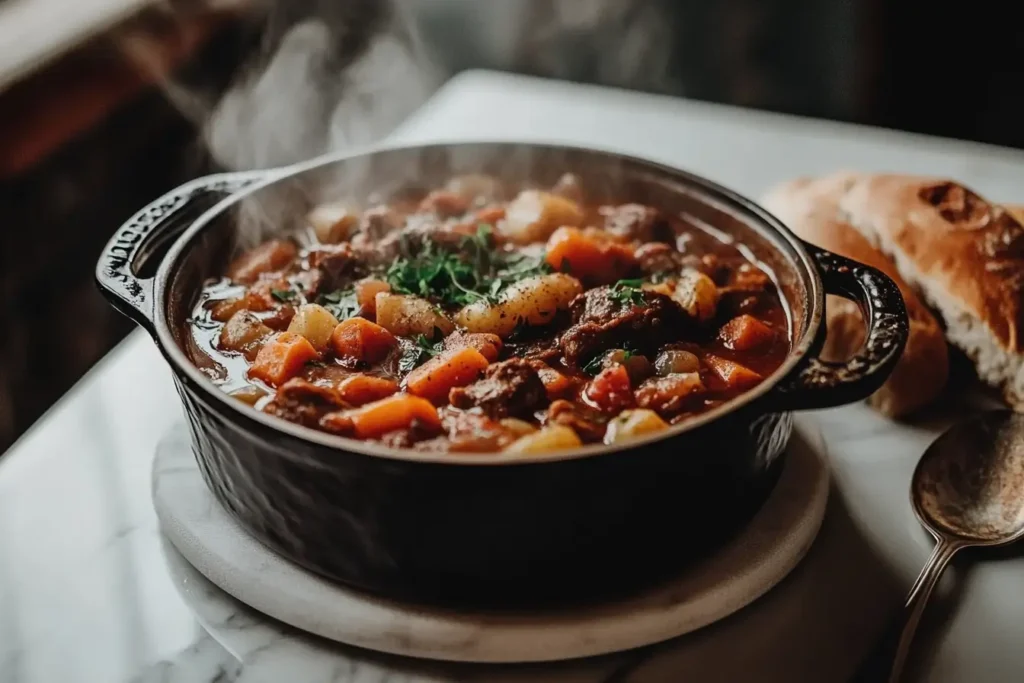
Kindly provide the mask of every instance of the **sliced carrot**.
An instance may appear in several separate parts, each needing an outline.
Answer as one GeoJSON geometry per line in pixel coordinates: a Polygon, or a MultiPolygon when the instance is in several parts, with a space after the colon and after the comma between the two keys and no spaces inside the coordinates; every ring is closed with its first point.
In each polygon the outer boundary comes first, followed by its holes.
{"type": "Polygon", "coordinates": [[[586,390],[586,397],[594,404],[604,412],[613,413],[632,406],[635,401],[628,373],[624,365],[617,364],[603,370],[591,381],[586,390]]]}
{"type": "Polygon", "coordinates": [[[498,359],[503,343],[499,336],[491,333],[477,333],[457,332],[445,338],[444,343],[445,350],[453,350],[467,347],[476,349],[490,362],[494,362],[498,359]]]}
{"type": "Polygon", "coordinates": [[[297,256],[297,247],[292,242],[285,240],[271,240],[243,254],[231,264],[228,270],[229,277],[234,281],[249,284],[255,282],[261,274],[283,269],[297,256]]]}
{"type": "Polygon", "coordinates": [[[554,399],[566,393],[572,387],[572,382],[562,373],[548,366],[541,361],[534,361],[533,364],[541,380],[545,387],[546,393],[549,399],[554,399]]]}
{"type": "Polygon", "coordinates": [[[318,358],[319,354],[309,341],[300,335],[284,331],[263,345],[249,371],[249,376],[264,381],[273,386],[278,386],[299,373],[307,363],[318,358]]]}
{"type": "Polygon", "coordinates": [[[338,386],[338,391],[343,399],[352,405],[359,406],[388,397],[396,393],[399,388],[397,383],[389,379],[362,374],[357,374],[345,378],[338,386]]]}
{"type": "Polygon", "coordinates": [[[464,347],[445,351],[409,373],[406,379],[406,390],[411,394],[425,398],[438,405],[445,403],[452,388],[468,385],[477,379],[490,363],[481,352],[471,347],[464,347]]]}
{"type": "Polygon", "coordinates": [[[594,236],[585,235],[579,228],[565,226],[557,229],[548,240],[546,248],[546,261],[557,271],[568,272],[572,275],[591,284],[607,284],[618,280],[626,276],[636,263],[632,248],[610,241],[599,240],[594,236]]]}
{"type": "Polygon", "coordinates": [[[753,387],[763,379],[760,374],[738,363],[712,355],[704,356],[704,362],[719,379],[723,381],[728,389],[744,390],[753,387]]]}
{"type": "Polygon", "coordinates": [[[440,431],[441,421],[433,404],[423,398],[402,393],[393,395],[363,406],[345,414],[352,426],[355,436],[359,438],[374,438],[396,430],[410,427],[415,422],[440,431]]]}
{"type": "Polygon", "coordinates": [[[739,351],[745,351],[752,350],[772,342],[775,335],[771,328],[758,319],[748,314],[743,314],[729,321],[720,329],[719,336],[727,348],[739,351]]]}
{"type": "Polygon", "coordinates": [[[349,357],[372,364],[383,360],[397,344],[397,339],[389,331],[377,324],[360,317],[356,317],[342,321],[335,327],[330,340],[331,346],[338,356],[349,357]]]}
{"type": "Polygon", "coordinates": [[[364,313],[368,315],[375,315],[376,310],[375,299],[377,293],[391,291],[390,286],[387,282],[380,280],[369,278],[354,283],[354,289],[357,302],[364,313]]]}

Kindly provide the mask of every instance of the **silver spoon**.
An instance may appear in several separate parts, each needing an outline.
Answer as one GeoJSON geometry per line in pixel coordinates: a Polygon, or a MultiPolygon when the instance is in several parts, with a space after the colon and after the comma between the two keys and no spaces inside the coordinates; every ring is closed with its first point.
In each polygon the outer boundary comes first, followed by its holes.
{"type": "Polygon", "coordinates": [[[900,679],[910,646],[928,600],[944,569],[955,554],[967,547],[990,547],[1008,544],[1024,537],[1024,416],[1005,411],[990,412],[954,425],[929,446],[914,471],[911,487],[911,502],[918,520],[936,540],[936,546],[913,586],[897,622],[887,632],[855,680],[895,683],[900,679]]]}

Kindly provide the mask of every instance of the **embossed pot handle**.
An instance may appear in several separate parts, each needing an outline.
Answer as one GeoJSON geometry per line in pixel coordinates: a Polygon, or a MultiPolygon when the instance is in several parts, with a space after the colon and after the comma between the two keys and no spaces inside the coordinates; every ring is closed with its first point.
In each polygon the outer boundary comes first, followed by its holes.
{"type": "Polygon", "coordinates": [[[143,277],[139,274],[161,249],[179,236],[204,212],[224,197],[268,178],[269,171],[245,172],[217,174],[194,179],[172,190],[149,204],[135,214],[117,230],[104,249],[96,268],[96,280],[101,290],[115,308],[151,333],[153,329],[154,303],[153,299],[154,281],[152,277],[143,277]]]}
{"type": "Polygon", "coordinates": [[[775,389],[786,410],[818,409],[851,403],[867,398],[885,382],[903,351],[908,335],[908,321],[904,301],[896,284],[887,276],[876,269],[806,243],[806,248],[816,263],[824,285],[825,292],[852,300],[859,305],[866,325],[866,339],[861,349],[849,361],[829,362],[810,355],[794,374],[775,389]]]}

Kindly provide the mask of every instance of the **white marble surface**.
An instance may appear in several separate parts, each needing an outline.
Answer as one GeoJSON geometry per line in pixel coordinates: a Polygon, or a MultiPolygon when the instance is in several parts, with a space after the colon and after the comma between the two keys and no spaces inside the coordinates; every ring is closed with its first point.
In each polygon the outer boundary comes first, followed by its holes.
{"type": "MultiPolygon", "coordinates": [[[[307,650],[275,647],[286,627],[262,622],[197,576],[174,571],[164,555],[148,488],[152,455],[159,436],[181,415],[167,369],[149,340],[137,333],[114,351],[0,460],[0,679],[3,683],[163,681],[555,681],[564,682],[612,680],[646,683],[697,681],[843,681],[926,558],[930,546],[909,510],[907,487],[915,460],[940,428],[965,410],[954,404],[913,425],[894,425],[860,405],[815,413],[829,444],[835,486],[821,534],[805,561],[786,580],[748,610],[666,646],[631,655],[545,669],[427,665],[304,640],[307,650]]],[[[512,137],[565,140],[614,147],[687,167],[754,195],[789,175],[817,172],[839,166],[953,174],[997,199],[1013,199],[1024,183],[1024,153],[678,101],[473,72],[452,83],[400,132],[405,139],[512,137]]],[[[1024,559],[1018,551],[981,563],[966,555],[942,587],[958,599],[937,602],[919,635],[914,666],[917,680],[939,683],[1002,683],[1024,679],[1024,599],[1020,590],[1024,559]]]]}
{"type": "Polygon", "coordinates": [[[198,469],[184,423],[171,430],[160,442],[153,467],[154,506],[164,535],[200,573],[233,597],[263,614],[307,632],[346,644],[411,657],[464,662],[540,662],[582,658],[628,650],[672,639],[723,619],[755,601],[789,574],[811,547],[824,515],[830,485],[823,437],[815,422],[801,417],[791,441],[785,467],[768,501],[740,534],[714,554],[673,579],[629,599],[569,609],[519,613],[452,611],[384,600],[337,585],[301,569],[254,540],[214,499],[198,469]]]}

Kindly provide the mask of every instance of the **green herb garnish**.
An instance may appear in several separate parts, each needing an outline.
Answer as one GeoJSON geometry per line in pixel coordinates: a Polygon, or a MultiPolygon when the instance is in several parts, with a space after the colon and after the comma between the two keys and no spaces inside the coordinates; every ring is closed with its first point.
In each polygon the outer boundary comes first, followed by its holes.
{"type": "Polygon", "coordinates": [[[616,349],[611,349],[599,354],[590,360],[582,369],[585,373],[593,376],[599,373],[603,368],[609,356],[613,353],[618,352],[622,353],[620,363],[624,363],[634,356],[638,355],[638,352],[633,349],[628,342],[622,348],[616,349]]]}
{"type": "Polygon", "coordinates": [[[550,266],[544,261],[544,256],[532,257],[495,251],[491,225],[481,224],[476,234],[462,238],[457,254],[441,248],[433,240],[426,239],[418,253],[398,259],[386,271],[384,276],[393,291],[400,294],[411,294],[432,300],[443,306],[461,306],[480,300],[496,302],[507,287],[525,278],[551,272],[550,266]]]}
{"type": "Polygon", "coordinates": [[[289,303],[294,301],[297,297],[297,293],[290,289],[271,289],[271,296],[276,300],[282,303],[289,303]]]}
{"type": "Polygon", "coordinates": [[[632,305],[643,305],[645,301],[641,287],[644,281],[640,279],[628,279],[624,280],[620,280],[611,287],[610,296],[614,300],[618,302],[620,306],[625,307],[632,305]]]}
{"type": "Polygon", "coordinates": [[[435,326],[431,339],[422,334],[418,335],[413,339],[415,346],[408,350],[399,361],[398,369],[403,373],[409,372],[423,363],[439,354],[443,349],[443,343],[444,335],[442,330],[435,326]]]}
{"type": "Polygon", "coordinates": [[[319,295],[316,302],[330,311],[332,315],[339,320],[343,320],[357,316],[361,309],[356,296],[354,289],[350,288],[319,295]]]}

